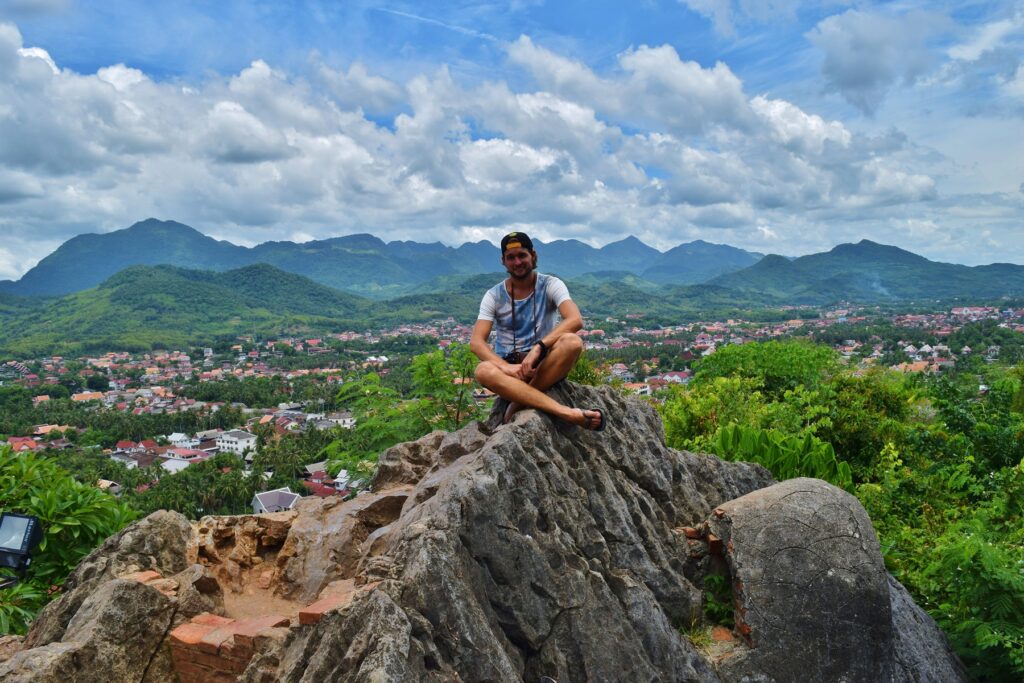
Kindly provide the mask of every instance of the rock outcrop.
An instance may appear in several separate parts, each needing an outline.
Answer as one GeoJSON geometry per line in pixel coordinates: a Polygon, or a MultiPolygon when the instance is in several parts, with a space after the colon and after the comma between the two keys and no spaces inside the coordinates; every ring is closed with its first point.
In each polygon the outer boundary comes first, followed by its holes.
{"type": "Polygon", "coordinates": [[[603,434],[567,428],[534,411],[521,411],[509,426],[492,419],[450,434],[437,432],[383,453],[372,491],[350,501],[307,499],[288,514],[208,518],[193,526],[171,513],[157,513],[108,541],[75,571],[66,594],[40,614],[22,650],[0,664],[0,680],[59,680],[72,660],[96,671],[74,680],[165,681],[175,680],[314,681],[571,681],[954,681],[967,679],[940,631],[885,571],[870,523],[855,498],[816,479],[774,483],[764,468],[666,448],[659,418],[647,404],[607,391],[569,385],[557,390],[565,401],[603,410],[610,424],[603,434]],[[703,580],[712,573],[726,574],[734,588],[736,630],[713,648],[697,648],[686,634],[705,626],[703,580]],[[137,638],[106,625],[111,618],[139,631],[137,638]],[[140,534],[162,540],[140,546],[140,534]]]}

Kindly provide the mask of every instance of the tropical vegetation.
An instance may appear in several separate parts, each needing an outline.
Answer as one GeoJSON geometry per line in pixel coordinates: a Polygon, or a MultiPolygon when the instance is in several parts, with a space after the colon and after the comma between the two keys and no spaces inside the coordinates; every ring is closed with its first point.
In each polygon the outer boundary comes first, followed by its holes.
{"type": "Polygon", "coordinates": [[[889,370],[856,371],[843,366],[829,348],[792,341],[726,347],[698,363],[692,385],[674,389],[661,407],[669,445],[762,463],[779,479],[805,475],[824,479],[853,492],[865,506],[875,526],[887,566],[940,625],[975,676],[984,681],[1020,680],[1024,675],[1024,401],[1024,371],[1020,368],[968,361],[957,371],[940,376],[903,375],[889,370]]]}

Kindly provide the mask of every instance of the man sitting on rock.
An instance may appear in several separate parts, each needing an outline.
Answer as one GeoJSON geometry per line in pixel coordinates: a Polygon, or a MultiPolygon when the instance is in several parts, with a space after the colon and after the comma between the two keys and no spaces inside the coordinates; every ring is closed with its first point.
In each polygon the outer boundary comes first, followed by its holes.
{"type": "Polygon", "coordinates": [[[476,381],[508,402],[503,421],[508,423],[517,411],[524,408],[534,408],[590,430],[602,431],[607,423],[600,410],[587,410],[565,406],[544,392],[567,376],[582,352],[582,342],[576,332],[582,328],[583,322],[579,309],[571,299],[565,284],[557,277],[536,273],[537,254],[528,235],[512,231],[501,240],[501,260],[510,277],[485,292],[469,346],[481,361],[476,370],[476,381]],[[493,350],[488,343],[492,328],[496,328],[493,350]]]}

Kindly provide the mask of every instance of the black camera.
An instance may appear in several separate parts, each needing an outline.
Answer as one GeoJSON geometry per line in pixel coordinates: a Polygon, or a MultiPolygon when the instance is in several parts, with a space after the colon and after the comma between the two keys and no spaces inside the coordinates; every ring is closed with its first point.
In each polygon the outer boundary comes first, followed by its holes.
{"type": "Polygon", "coordinates": [[[511,351],[503,357],[504,361],[510,364],[521,364],[525,358],[527,354],[521,351],[511,351]]]}

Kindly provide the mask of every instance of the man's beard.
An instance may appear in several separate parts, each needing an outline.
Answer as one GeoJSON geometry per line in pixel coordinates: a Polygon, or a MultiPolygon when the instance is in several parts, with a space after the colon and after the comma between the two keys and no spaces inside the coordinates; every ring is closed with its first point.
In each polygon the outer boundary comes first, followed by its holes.
{"type": "Polygon", "coordinates": [[[516,275],[516,268],[505,268],[512,279],[520,282],[524,282],[529,280],[533,274],[536,268],[535,264],[524,267],[524,275],[516,275]]]}

